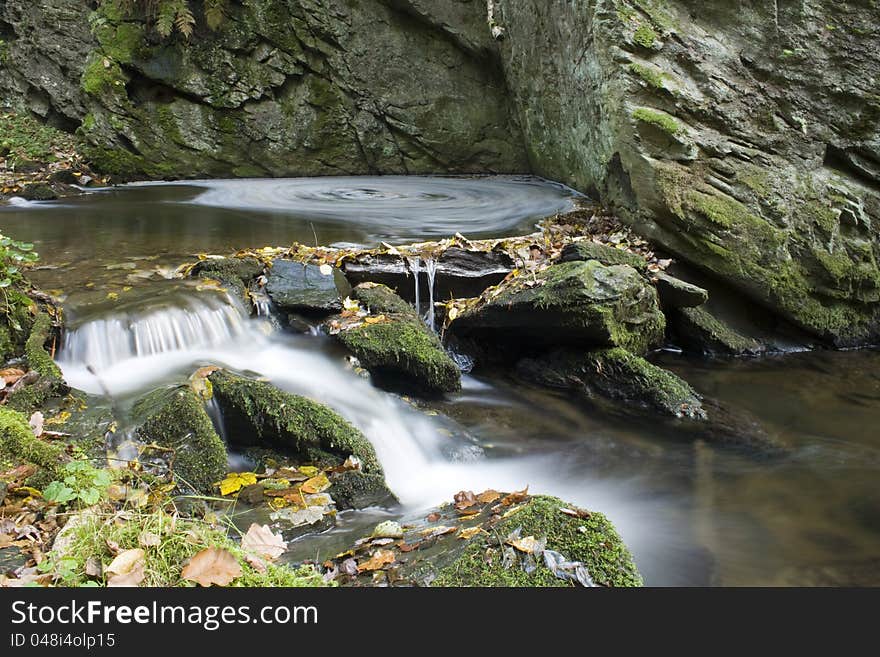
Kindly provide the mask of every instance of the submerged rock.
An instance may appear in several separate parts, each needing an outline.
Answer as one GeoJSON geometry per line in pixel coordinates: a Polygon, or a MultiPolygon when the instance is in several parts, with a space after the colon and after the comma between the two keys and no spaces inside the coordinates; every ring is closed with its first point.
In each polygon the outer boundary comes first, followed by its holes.
{"type": "Polygon", "coordinates": [[[236,445],[265,445],[294,452],[302,462],[332,465],[337,465],[353,454],[359,459],[364,473],[382,475],[382,470],[372,445],[360,431],[328,407],[306,398],[285,392],[266,382],[254,380],[220,370],[210,375],[214,396],[222,411],[224,424],[230,443],[236,445]]]}
{"type": "Polygon", "coordinates": [[[643,353],[663,339],[665,320],[660,310],[656,290],[634,269],[626,265],[606,266],[596,260],[559,263],[539,273],[534,281],[526,274],[503,283],[494,290],[485,293],[477,305],[463,312],[451,325],[454,333],[484,341],[514,341],[555,346],[564,343],[576,344],[584,347],[621,346],[635,353],[643,353]]]}
{"type": "MultiPolygon", "coordinates": [[[[453,246],[444,250],[435,260],[434,295],[435,299],[464,298],[478,296],[487,288],[502,281],[513,270],[513,261],[507,254],[499,251],[487,251],[469,250],[453,246]]],[[[403,256],[391,254],[363,254],[352,260],[346,260],[342,266],[347,279],[354,285],[366,282],[381,283],[395,290],[397,294],[410,301],[415,299],[415,284],[413,266],[403,256]]],[[[423,259],[419,266],[419,277],[420,297],[425,300],[429,297],[428,280],[423,259]]]]}
{"type": "Polygon", "coordinates": [[[701,398],[692,387],[676,375],[645,360],[621,348],[614,348],[587,352],[571,350],[559,350],[543,357],[522,359],[517,366],[517,371],[523,378],[546,386],[572,390],[588,398],[601,397],[639,407],[665,416],[703,420],[707,417],[701,398]]]}
{"type": "Polygon", "coordinates": [[[373,376],[378,384],[393,388],[407,387],[429,395],[443,394],[459,390],[461,374],[458,367],[445,351],[439,339],[423,323],[413,308],[386,286],[368,283],[355,286],[351,295],[369,309],[373,317],[382,320],[375,323],[362,322],[339,330],[336,336],[339,340],[373,376]]]}
{"type": "Polygon", "coordinates": [[[742,335],[702,307],[672,309],[667,315],[672,335],[678,344],[686,350],[709,355],[753,355],[765,351],[764,345],[756,339],[742,335]]]}
{"type": "Polygon", "coordinates": [[[227,470],[227,458],[225,446],[216,431],[205,409],[202,399],[187,386],[154,391],[138,402],[134,408],[135,415],[145,419],[136,431],[136,437],[145,442],[151,442],[174,450],[172,465],[175,478],[180,485],[192,487],[196,491],[209,494],[216,492],[213,485],[217,481],[222,479],[227,470]]]}
{"type": "Polygon", "coordinates": [[[665,308],[687,308],[700,306],[708,300],[708,291],[696,285],[687,282],[663,272],[653,274],[661,304],[665,308]]]}
{"type": "Polygon", "coordinates": [[[340,311],[342,306],[336,278],[337,270],[332,267],[326,274],[317,266],[278,258],[273,261],[266,287],[267,293],[277,307],[287,311],[327,314],[340,311]]]}

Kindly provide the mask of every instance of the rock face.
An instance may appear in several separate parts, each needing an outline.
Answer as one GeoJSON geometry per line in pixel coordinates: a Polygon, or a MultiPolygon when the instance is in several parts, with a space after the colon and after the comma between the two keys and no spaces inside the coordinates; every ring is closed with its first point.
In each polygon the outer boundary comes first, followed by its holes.
{"type": "Polygon", "coordinates": [[[35,112],[71,127],[79,126],[92,145],[92,161],[110,173],[158,177],[324,175],[347,173],[398,173],[520,171],[528,168],[520,134],[511,118],[501,67],[484,22],[484,4],[478,0],[444,0],[428,3],[417,0],[370,0],[354,3],[341,0],[252,0],[227,4],[227,20],[217,32],[210,32],[201,18],[189,42],[177,36],[161,40],[140,16],[127,17],[117,0],[102,1],[89,21],[95,4],[82,0],[55,0],[37,5],[26,0],[9,0],[0,11],[8,63],[0,79],[0,88],[25,100],[35,112]]]}
{"type": "Polygon", "coordinates": [[[800,3],[604,0],[584,4],[558,0],[515,0],[501,3],[499,21],[508,36],[501,44],[505,72],[535,172],[601,194],[639,232],[721,279],[811,333],[842,345],[864,342],[880,334],[880,241],[875,223],[880,212],[880,129],[880,103],[871,82],[880,74],[880,30],[869,0],[810,0],[800,3]]]}
{"type": "Polygon", "coordinates": [[[445,351],[438,338],[423,323],[411,306],[384,285],[365,283],[355,287],[351,293],[360,303],[371,311],[374,318],[382,320],[375,323],[364,323],[340,330],[336,335],[339,340],[373,376],[378,384],[395,389],[402,388],[431,396],[459,391],[461,371],[445,351]]]}
{"type": "Polygon", "coordinates": [[[451,325],[456,334],[481,340],[511,339],[541,345],[577,344],[583,347],[620,346],[636,353],[642,353],[662,340],[665,323],[664,317],[659,308],[656,290],[632,268],[626,265],[605,266],[596,260],[559,263],[538,274],[536,286],[524,275],[505,283],[486,295],[476,306],[463,312],[451,325]]]}

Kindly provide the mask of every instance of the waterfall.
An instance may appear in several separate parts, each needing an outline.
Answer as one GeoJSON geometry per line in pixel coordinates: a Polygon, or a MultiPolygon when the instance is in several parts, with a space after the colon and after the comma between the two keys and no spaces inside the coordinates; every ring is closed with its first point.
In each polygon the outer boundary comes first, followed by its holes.
{"type": "Polygon", "coordinates": [[[436,270],[436,261],[430,258],[425,260],[425,269],[428,281],[429,305],[426,322],[432,332],[436,332],[435,325],[434,294],[434,286],[436,270]]]}
{"type": "Polygon", "coordinates": [[[413,257],[407,258],[407,262],[414,277],[414,293],[415,291],[414,300],[415,298],[414,305],[417,313],[420,313],[420,282],[419,278],[420,268],[420,258],[417,256],[413,257]]]}

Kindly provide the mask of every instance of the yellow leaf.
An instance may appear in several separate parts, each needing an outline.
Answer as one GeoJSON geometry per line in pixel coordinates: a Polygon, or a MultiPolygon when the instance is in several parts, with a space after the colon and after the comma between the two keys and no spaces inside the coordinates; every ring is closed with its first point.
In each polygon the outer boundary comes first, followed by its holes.
{"type": "Polygon", "coordinates": [[[44,423],[46,425],[53,425],[64,424],[71,416],[70,411],[64,410],[57,415],[47,419],[44,423]]]}
{"type": "Polygon", "coordinates": [[[371,558],[357,566],[358,572],[371,571],[381,569],[386,565],[394,562],[396,558],[395,553],[390,550],[382,550],[380,549],[373,554],[371,558]]]}
{"type": "Polygon", "coordinates": [[[359,302],[348,297],[346,297],[343,302],[343,309],[347,311],[358,311],[360,307],[359,302]]]}
{"type": "Polygon", "coordinates": [[[375,324],[379,323],[384,322],[386,318],[385,315],[374,316],[366,317],[364,321],[367,324],[375,324]]]}
{"type": "Polygon", "coordinates": [[[256,474],[249,472],[244,473],[229,473],[224,480],[216,484],[220,489],[221,495],[229,495],[238,491],[242,488],[257,483],[256,474]]]}
{"type": "Polygon", "coordinates": [[[304,493],[311,494],[319,493],[329,488],[331,484],[325,473],[321,473],[309,479],[301,485],[301,489],[304,493]]]}
{"type": "Polygon", "coordinates": [[[462,529],[458,534],[457,538],[462,539],[469,539],[479,533],[483,531],[481,527],[477,526],[466,529],[462,529]]]}
{"type": "Polygon", "coordinates": [[[319,468],[312,466],[300,466],[298,469],[299,472],[308,477],[313,477],[319,473],[319,468]]]}
{"type": "Polygon", "coordinates": [[[455,305],[449,308],[447,315],[447,320],[451,321],[455,320],[459,314],[459,310],[455,305]]]}
{"type": "Polygon", "coordinates": [[[106,296],[107,299],[112,300],[116,300],[119,298],[119,294],[115,292],[108,292],[106,296]]]}

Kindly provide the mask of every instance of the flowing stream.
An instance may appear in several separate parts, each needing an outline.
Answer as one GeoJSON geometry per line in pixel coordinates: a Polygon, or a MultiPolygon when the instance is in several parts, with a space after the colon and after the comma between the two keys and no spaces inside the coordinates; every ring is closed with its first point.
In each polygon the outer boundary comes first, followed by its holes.
{"type": "MultiPolygon", "coordinates": [[[[36,283],[65,297],[69,329],[57,359],[71,385],[96,395],[110,394],[115,407],[124,409],[154,387],[185,381],[196,367],[213,364],[265,377],[282,388],[326,403],[359,427],[375,446],[390,485],[405,506],[392,514],[411,514],[448,499],[459,489],[529,489],[553,494],[608,515],[621,531],[649,585],[880,584],[880,431],[880,353],[873,351],[808,353],[735,361],[687,360],[667,353],[659,359],[704,393],[752,412],[794,448],[789,456],[768,460],[660,434],[651,423],[624,422],[605,417],[562,395],[526,386],[501,374],[464,375],[462,393],[420,407],[377,389],[348,368],[343,352],[330,337],[281,332],[264,317],[251,317],[226,294],[169,278],[174,267],[199,252],[222,252],[296,240],[374,244],[380,240],[424,239],[461,232],[471,237],[530,231],[539,217],[571,207],[571,190],[535,179],[388,178],[294,181],[231,181],[138,185],[52,202],[0,206],[0,230],[17,238],[36,242],[45,268],[32,273],[36,283]]],[[[389,511],[343,512],[338,529],[298,541],[293,552],[303,557],[327,556],[389,511]]],[[[428,276],[429,262],[410,264],[428,276]]]]}

